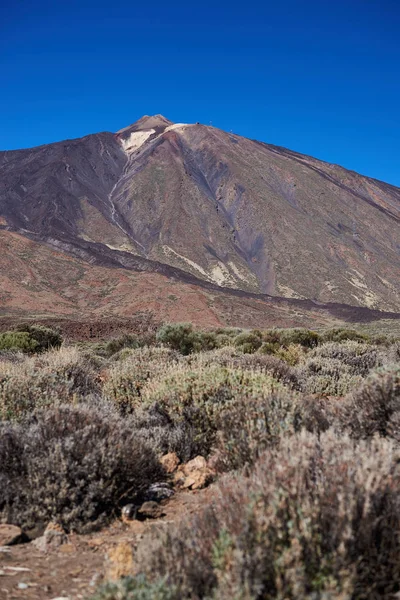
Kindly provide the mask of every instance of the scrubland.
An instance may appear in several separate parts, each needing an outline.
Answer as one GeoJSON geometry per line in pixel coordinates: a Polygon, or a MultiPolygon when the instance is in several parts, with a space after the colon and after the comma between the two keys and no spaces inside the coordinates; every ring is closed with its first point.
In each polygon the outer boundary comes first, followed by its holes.
{"type": "Polygon", "coordinates": [[[172,451],[183,462],[200,455],[210,462],[217,475],[213,487],[213,501],[186,520],[142,539],[135,557],[135,573],[116,582],[106,583],[95,592],[94,600],[263,599],[350,599],[397,598],[400,590],[400,340],[386,336],[370,336],[346,328],[316,332],[305,330],[259,330],[218,329],[197,332],[190,324],[174,324],[140,336],[128,335],[101,343],[69,344],[56,332],[41,326],[27,326],[0,336],[0,521],[18,525],[28,532],[40,523],[57,522],[67,531],[83,533],[99,528],[119,516],[123,506],[138,499],[152,483],[169,480],[159,458],[172,451]]]}

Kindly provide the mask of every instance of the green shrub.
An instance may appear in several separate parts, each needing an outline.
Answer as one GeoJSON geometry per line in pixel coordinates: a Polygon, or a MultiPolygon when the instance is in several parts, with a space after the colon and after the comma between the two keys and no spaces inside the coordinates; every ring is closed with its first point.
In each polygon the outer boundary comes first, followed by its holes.
{"type": "Polygon", "coordinates": [[[107,356],[111,356],[123,349],[135,349],[139,348],[140,344],[139,340],[137,336],[133,334],[125,334],[125,335],[109,340],[105,345],[105,351],[107,356]]]}
{"type": "Polygon", "coordinates": [[[262,335],[260,331],[256,330],[251,330],[253,331],[244,332],[235,337],[234,342],[235,347],[244,353],[252,353],[259,349],[262,344],[262,335]]]}
{"type": "Polygon", "coordinates": [[[115,514],[119,507],[147,489],[150,484],[164,478],[164,472],[152,449],[137,437],[135,429],[129,419],[123,419],[105,405],[70,406],[62,405],[54,408],[36,412],[19,424],[0,422],[0,518],[27,529],[53,520],[59,523],[68,531],[84,531],[104,524],[115,514]]]}
{"type": "Polygon", "coordinates": [[[261,372],[269,375],[275,379],[295,389],[299,389],[299,378],[296,370],[290,367],[286,361],[280,360],[277,356],[265,355],[259,353],[247,354],[243,354],[240,350],[228,347],[217,350],[190,355],[183,360],[193,368],[198,367],[205,368],[218,365],[224,367],[261,372]]]}
{"type": "Polygon", "coordinates": [[[258,351],[261,354],[271,355],[275,355],[276,353],[280,348],[281,347],[279,343],[275,342],[263,342],[258,351]]]}
{"type": "Polygon", "coordinates": [[[288,346],[292,344],[297,344],[302,346],[306,348],[313,348],[317,346],[320,342],[320,338],[319,334],[313,331],[306,329],[284,329],[280,331],[280,343],[283,345],[288,346]]]}
{"type": "Polygon", "coordinates": [[[127,349],[119,351],[125,353],[119,361],[112,365],[105,373],[105,382],[103,386],[103,394],[119,406],[122,411],[130,410],[137,405],[142,393],[142,389],[148,380],[169,368],[178,360],[179,355],[174,351],[168,348],[141,348],[143,349],[131,350],[126,355],[127,349]]]}
{"type": "Polygon", "coordinates": [[[25,353],[32,353],[38,350],[39,345],[37,341],[32,338],[29,333],[25,332],[5,332],[0,334],[0,350],[6,350],[21,351],[25,353]]]}
{"type": "Polygon", "coordinates": [[[362,342],[366,342],[370,341],[369,336],[356,331],[351,329],[341,328],[336,328],[324,331],[321,335],[322,342],[340,342],[348,340],[358,341],[362,342]]]}
{"type": "Polygon", "coordinates": [[[15,329],[19,332],[24,332],[29,334],[30,338],[38,342],[35,351],[40,352],[52,349],[58,349],[62,345],[63,339],[60,331],[40,324],[21,324],[15,329]]]}
{"type": "Polygon", "coordinates": [[[176,324],[164,324],[157,332],[156,338],[158,342],[160,342],[185,355],[189,354],[194,351],[194,349],[197,339],[196,333],[193,330],[193,326],[188,323],[180,323],[176,324]]]}

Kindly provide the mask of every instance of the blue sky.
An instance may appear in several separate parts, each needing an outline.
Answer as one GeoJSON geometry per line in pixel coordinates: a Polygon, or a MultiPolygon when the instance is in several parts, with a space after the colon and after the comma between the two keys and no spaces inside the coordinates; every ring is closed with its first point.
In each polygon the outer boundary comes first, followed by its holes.
{"type": "Polygon", "coordinates": [[[105,130],[118,130],[146,114],[160,113],[176,122],[200,122],[312,155],[400,186],[400,34],[400,2],[396,0],[315,0],[270,2],[182,1],[123,2],[119,0],[71,0],[67,2],[36,0],[4,0],[0,9],[0,150],[28,147],[105,130]]]}

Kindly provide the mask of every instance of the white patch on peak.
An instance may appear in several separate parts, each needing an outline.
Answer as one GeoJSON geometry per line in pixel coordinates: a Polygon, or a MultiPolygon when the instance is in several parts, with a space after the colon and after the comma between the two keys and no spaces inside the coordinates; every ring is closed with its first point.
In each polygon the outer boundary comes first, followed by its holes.
{"type": "Polygon", "coordinates": [[[176,123],[166,127],[163,133],[173,130],[181,128],[188,126],[188,124],[186,123],[176,123]]]}
{"type": "Polygon", "coordinates": [[[155,133],[154,128],[149,130],[139,131],[132,132],[128,138],[121,140],[123,147],[126,153],[131,153],[135,151],[142,146],[151,135],[155,133]]]}

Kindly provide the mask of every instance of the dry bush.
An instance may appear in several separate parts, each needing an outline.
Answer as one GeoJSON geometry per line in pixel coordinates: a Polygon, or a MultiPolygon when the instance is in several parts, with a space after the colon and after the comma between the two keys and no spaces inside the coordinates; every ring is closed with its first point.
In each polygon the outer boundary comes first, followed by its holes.
{"type": "Polygon", "coordinates": [[[131,421],[137,432],[137,436],[147,444],[160,456],[169,452],[175,452],[183,463],[200,452],[201,450],[198,439],[196,439],[196,431],[191,422],[188,413],[185,419],[175,419],[164,410],[157,403],[144,408],[138,407],[135,410],[130,416],[131,421]]]}
{"type": "Polygon", "coordinates": [[[343,396],[360,384],[363,379],[359,376],[353,375],[348,367],[338,359],[315,357],[310,357],[300,366],[298,371],[301,388],[306,394],[317,394],[343,396]]]}
{"type": "Polygon", "coordinates": [[[264,450],[269,447],[278,444],[282,436],[289,436],[302,426],[302,415],[298,403],[297,397],[282,388],[263,397],[249,397],[245,395],[238,395],[229,407],[219,415],[216,424],[218,430],[214,447],[216,451],[214,464],[219,471],[229,471],[253,464],[264,450]]]}
{"type": "Polygon", "coordinates": [[[76,348],[63,348],[32,357],[26,358],[23,362],[15,363],[0,361],[0,419],[20,419],[26,413],[40,407],[50,406],[58,402],[70,402],[98,391],[95,374],[90,365],[82,356],[76,348]]]}
{"type": "Polygon", "coordinates": [[[287,362],[280,360],[277,356],[265,355],[256,353],[252,354],[244,354],[234,348],[225,347],[220,349],[207,352],[203,352],[185,357],[184,361],[193,367],[201,367],[205,368],[217,365],[232,368],[238,368],[244,370],[256,370],[262,372],[271,376],[275,379],[295,389],[299,387],[298,375],[296,370],[290,367],[287,362]]]}
{"type": "Polygon", "coordinates": [[[305,433],[282,441],[281,446],[266,451],[260,458],[251,476],[235,475],[224,478],[217,487],[212,504],[186,522],[145,538],[138,548],[137,563],[140,572],[154,582],[165,577],[168,585],[176,587],[178,598],[228,600],[237,599],[296,599],[315,598],[335,600],[370,598],[396,598],[400,587],[400,453],[391,441],[376,439],[356,445],[346,436],[338,438],[330,431],[318,437],[305,433]]]}
{"type": "Polygon", "coordinates": [[[400,431],[398,427],[400,415],[400,363],[380,368],[371,373],[358,389],[353,392],[346,400],[342,420],[356,438],[366,438],[376,434],[383,436],[391,436],[400,441],[400,431]]]}
{"type": "Polygon", "coordinates": [[[151,347],[131,350],[112,365],[109,369],[104,372],[105,381],[103,387],[103,393],[105,397],[111,400],[118,405],[121,410],[125,411],[130,410],[139,403],[142,393],[142,389],[149,380],[159,374],[171,368],[177,361],[179,357],[176,351],[166,348],[151,347]]]}
{"type": "Polygon", "coordinates": [[[130,419],[123,419],[108,406],[97,404],[76,406],[63,405],[33,413],[21,423],[0,423],[0,514],[6,521],[28,529],[42,523],[53,521],[60,523],[66,530],[83,531],[102,525],[117,511],[118,507],[142,492],[152,483],[164,478],[164,472],[152,448],[139,437],[130,419]]]}
{"type": "Polygon", "coordinates": [[[165,579],[153,582],[150,582],[144,577],[140,575],[136,577],[126,577],[115,583],[108,583],[102,586],[97,591],[89,600],[182,600],[181,596],[179,596],[176,588],[169,585],[165,579]]]}
{"type": "Polygon", "coordinates": [[[310,351],[298,368],[298,374],[303,391],[310,394],[319,394],[343,396],[358,386],[371,369],[382,364],[384,355],[376,346],[354,341],[346,341],[341,343],[329,342],[310,351]]]}
{"type": "Polygon", "coordinates": [[[229,368],[217,366],[191,368],[185,365],[181,365],[171,369],[167,374],[151,379],[142,390],[141,402],[143,407],[155,405],[168,416],[174,424],[178,424],[190,430],[193,441],[192,453],[208,454],[214,444],[220,416],[231,405],[236,402],[243,402],[245,398],[265,398],[273,391],[282,388],[281,384],[268,375],[261,372],[229,368]]]}
{"type": "Polygon", "coordinates": [[[379,348],[373,345],[354,341],[348,341],[340,343],[334,342],[327,343],[315,349],[308,354],[308,358],[332,359],[340,361],[346,367],[348,372],[352,375],[359,375],[363,377],[367,375],[370,370],[382,365],[383,355],[379,348]]]}
{"type": "Polygon", "coordinates": [[[283,346],[276,349],[274,353],[276,357],[284,361],[291,366],[295,366],[301,361],[304,356],[305,349],[301,345],[297,344],[289,344],[287,347],[283,346]]]}

